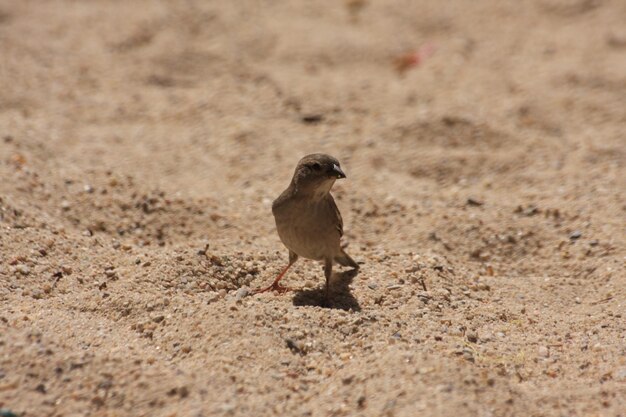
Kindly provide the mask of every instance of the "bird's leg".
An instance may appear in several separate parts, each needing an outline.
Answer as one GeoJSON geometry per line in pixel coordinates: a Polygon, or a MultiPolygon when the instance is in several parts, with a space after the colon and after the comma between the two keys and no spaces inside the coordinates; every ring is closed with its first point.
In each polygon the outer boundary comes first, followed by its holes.
{"type": "Polygon", "coordinates": [[[283,293],[289,291],[290,289],[279,284],[279,281],[283,278],[285,274],[292,264],[290,262],[282,271],[277,277],[271,285],[267,287],[254,290],[252,294],[256,294],[271,291],[276,291],[279,293],[283,293]]]}
{"type": "Polygon", "coordinates": [[[330,257],[325,260],[324,270],[326,281],[326,301],[329,302],[330,300],[330,287],[332,272],[332,265],[333,261],[330,257]]]}
{"type": "Polygon", "coordinates": [[[269,291],[276,291],[279,293],[284,293],[293,289],[280,285],[279,282],[284,276],[290,267],[294,264],[298,257],[294,252],[290,252],[289,258],[289,262],[288,264],[277,277],[271,285],[267,287],[254,290],[253,294],[263,293],[269,291]]]}

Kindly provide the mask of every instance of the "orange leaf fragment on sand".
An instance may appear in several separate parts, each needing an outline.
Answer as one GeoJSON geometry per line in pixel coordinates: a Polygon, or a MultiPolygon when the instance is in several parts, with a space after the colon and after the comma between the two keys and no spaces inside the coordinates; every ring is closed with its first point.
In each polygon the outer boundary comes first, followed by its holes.
{"type": "Polygon", "coordinates": [[[417,66],[421,65],[428,57],[432,56],[436,49],[436,48],[433,44],[427,43],[419,48],[417,51],[410,51],[400,55],[394,59],[394,67],[398,73],[402,74],[408,70],[417,66]]]}

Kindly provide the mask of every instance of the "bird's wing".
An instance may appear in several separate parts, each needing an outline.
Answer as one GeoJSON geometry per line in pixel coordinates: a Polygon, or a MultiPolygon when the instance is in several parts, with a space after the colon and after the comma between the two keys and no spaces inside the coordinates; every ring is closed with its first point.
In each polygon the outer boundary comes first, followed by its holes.
{"type": "Polygon", "coordinates": [[[339,232],[340,237],[343,236],[343,222],[342,217],[333,197],[329,193],[329,202],[331,209],[334,214],[334,218],[336,219],[336,227],[339,232]]]}

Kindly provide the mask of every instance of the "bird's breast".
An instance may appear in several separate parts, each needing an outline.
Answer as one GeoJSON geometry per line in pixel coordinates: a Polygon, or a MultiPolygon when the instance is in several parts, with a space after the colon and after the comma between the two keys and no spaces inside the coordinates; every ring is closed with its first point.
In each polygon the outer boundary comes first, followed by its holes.
{"type": "Polygon", "coordinates": [[[327,202],[323,201],[287,201],[273,209],[278,233],[281,240],[288,249],[305,258],[319,260],[330,257],[334,257],[339,250],[339,243],[340,237],[337,227],[338,218],[327,202]]]}

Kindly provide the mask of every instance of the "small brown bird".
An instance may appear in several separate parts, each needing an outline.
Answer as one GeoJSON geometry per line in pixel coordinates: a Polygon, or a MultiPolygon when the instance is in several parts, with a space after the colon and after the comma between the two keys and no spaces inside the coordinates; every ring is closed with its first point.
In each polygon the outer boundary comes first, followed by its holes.
{"type": "Polygon", "coordinates": [[[304,157],[298,162],[291,182],[287,189],[273,202],[272,209],[280,239],[289,251],[289,263],[269,287],[254,291],[258,293],[273,290],[283,293],[289,289],[278,283],[300,256],[309,259],[323,261],[326,280],[326,294],[328,299],[333,262],[356,269],[360,266],[341,248],[340,239],[343,234],[343,223],[341,215],[330,192],[335,180],[346,177],[337,159],[325,154],[312,154],[304,157]]]}

